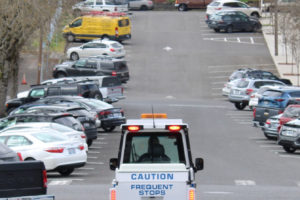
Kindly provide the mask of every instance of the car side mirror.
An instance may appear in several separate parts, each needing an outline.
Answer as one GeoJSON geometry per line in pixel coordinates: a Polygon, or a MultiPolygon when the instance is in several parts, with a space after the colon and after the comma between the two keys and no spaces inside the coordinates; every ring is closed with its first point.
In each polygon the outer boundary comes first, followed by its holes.
{"type": "Polygon", "coordinates": [[[205,169],[204,168],[204,160],[201,158],[196,158],[195,161],[195,167],[196,171],[201,170],[205,169]]]}
{"type": "Polygon", "coordinates": [[[117,158],[111,158],[109,164],[110,164],[110,168],[111,170],[115,170],[117,168],[118,160],[117,158]]]}

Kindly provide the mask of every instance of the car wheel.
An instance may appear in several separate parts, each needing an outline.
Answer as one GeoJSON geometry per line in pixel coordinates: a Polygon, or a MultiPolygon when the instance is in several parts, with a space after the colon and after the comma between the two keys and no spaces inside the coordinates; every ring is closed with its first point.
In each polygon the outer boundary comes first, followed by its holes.
{"type": "Polygon", "coordinates": [[[88,147],[90,147],[92,145],[93,141],[92,139],[88,139],[87,142],[88,147]]]}
{"type": "Polygon", "coordinates": [[[252,17],[259,18],[259,14],[255,12],[251,14],[252,17]]]}
{"type": "Polygon", "coordinates": [[[239,110],[243,110],[247,105],[248,104],[242,103],[235,103],[235,107],[239,110]]]}
{"type": "Polygon", "coordinates": [[[141,10],[145,10],[143,11],[148,10],[148,7],[146,5],[142,5],[140,9],[141,10]]]}
{"type": "Polygon", "coordinates": [[[187,10],[187,6],[184,4],[180,4],[178,8],[178,11],[186,11],[187,10]]]}
{"type": "Polygon", "coordinates": [[[27,158],[23,161],[32,161],[36,159],[29,157],[31,158],[27,158]]]}
{"type": "Polygon", "coordinates": [[[216,32],[220,32],[220,29],[215,28],[214,31],[216,32]]]}
{"type": "Polygon", "coordinates": [[[74,170],[74,168],[69,167],[67,168],[63,168],[58,170],[59,173],[63,176],[69,176],[74,170]]]}
{"type": "Polygon", "coordinates": [[[103,101],[103,97],[101,93],[96,93],[93,98],[103,101]]]}
{"type": "Polygon", "coordinates": [[[227,34],[228,33],[232,33],[233,32],[233,28],[232,25],[229,25],[226,29],[227,34]]]}
{"type": "Polygon", "coordinates": [[[70,34],[68,34],[67,37],[67,41],[69,42],[73,42],[75,39],[74,35],[70,34]]]}
{"type": "Polygon", "coordinates": [[[72,52],[70,56],[70,59],[74,61],[79,59],[79,57],[78,53],[74,52],[72,52]]]}
{"type": "Polygon", "coordinates": [[[103,126],[102,128],[103,128],[105,132],[111,132],[117,127],[113,126],[107,127],[103,126]]]}
{"type": "Polygon", "coordinates": [[[56,76],[56,78],[62,78],[66,77],[66,74],[62,72],[58,72],[56,76]]]}
{"type": "Polygon", "coordinates": [[[296,148],[291,147],[287,146],[283,146],[283,149],[288,153],[294,153],[296,150],[296,148]]]}

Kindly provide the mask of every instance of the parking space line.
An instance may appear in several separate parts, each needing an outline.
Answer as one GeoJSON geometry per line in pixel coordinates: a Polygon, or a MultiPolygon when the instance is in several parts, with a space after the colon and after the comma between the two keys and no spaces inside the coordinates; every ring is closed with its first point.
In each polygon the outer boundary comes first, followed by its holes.
{"type": "Polygon", "coordinates": [[[256,185],[255,181],[251,180],[235,180],[235,184],[238,186],[252,186],[256,185]]]}
{"type": "Polygon", "coordinates": [[[97,159],[99,157],[95,157],[89,156],[86,158],[91,159],[97,159]]]}
{"type": "Polygon", "coordinates": [[[101,153],[99,151],[88,151],[88,154],[94,154],[101,153]]]}
{"type": "Polygon", "coordinates": [[[228,79],[228,76],[211,76],[208,78],[215,79],[220,79],[220,78],[224,79],[228,79]]]}
{"type": "Polygon", "coordinates": [[[223,82],[212,82],[211,84],[217,85],[218,84],[225,84],[225,82],[221,81],[223,82]]]}
{"type": "Polygon", "coordinates": [[[208,68],[219,68],[234,67],[240,67],[238,68],[247,67],[251,67],[264,66],[262,67],[269,66],[273,66],[274,68],[274,64],[272,63],[273,64],[269,63],[271,64],[264,63],[266,64],[243,64],[227,65],[216,65],[208,66],[208,68]]]}
{"type": "Polygon", "coordinates": [[[224,70],[222,71],[210,71],[207,73],[232,73],[232,70],[224,70]]]}
{"type": "Polygon", "coordinates": [[[282,155],[278,154],[279,157],[287,158],[291,158],[300,159],[300,156],[298,155],[282,155]]]}
{"type": "Polygon", "coordinates": [[[103,149],[103,147],[90,147],[90,149],[103,149]]]}
{"type": "Polygon", "coordinates": [[[213,90],[222,90],[222,88],[210,88],[213,90]]]}
{"type": "Polygon", "coordinates": [[[80,176],[84,176],[88,175],[88,173],[74,172],[73,171],[72,175],[80,176]]]}
{"type": "Polygon", "coordinates": [[[70,185],[72,182],[72,180],[51,180],[48,184],[49,186],[58,185],[70,185]]]}
{"type": "Polygon", "coordinates": [[[252,44],[254,44],[254,40],[253,37],[250,37],[250,40],[252,44]]]}
{"type": "Polygon", "coordinates": [[[103,165],[105,163],[101,162],[86,162],[86,164],[100,165],[103,165]]]}

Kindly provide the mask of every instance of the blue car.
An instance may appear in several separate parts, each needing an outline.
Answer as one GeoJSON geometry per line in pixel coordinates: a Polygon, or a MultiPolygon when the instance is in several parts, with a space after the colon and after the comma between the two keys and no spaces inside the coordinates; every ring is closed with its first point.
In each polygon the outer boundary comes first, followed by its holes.
{"type": "Polygon", "coordinates": [[[262,95],[263,97],[259,99],[258,105],[253,109],[253,114],[254,118],[253,121],[253,125],[256,126],[263,127],[267,119],[273,116],[283,113],[284,110],[288,105],[293,104],[300,104],[300,88],[298,87],[281,87],[283,88],[266,90],[262,95]]]}

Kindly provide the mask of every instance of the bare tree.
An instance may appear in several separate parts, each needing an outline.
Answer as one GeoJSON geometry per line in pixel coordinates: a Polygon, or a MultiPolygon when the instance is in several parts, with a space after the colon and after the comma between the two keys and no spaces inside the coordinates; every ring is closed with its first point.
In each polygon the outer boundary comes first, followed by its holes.
{"type": "Polygon", "coordinates": [[[7,93],[8,80],[11,79],[14,83],[12,87],[15,92],[17,91],[18,84],[18,73],[19,69],[17,63],[19,56],[21,50],[25,42],[33,33],[37,29],[42,27],[50,20],[51,16],[57,5],[57,0],[2,0],[0,10],[0,81],[0,115],[4,116],[5,104],[7,93]]]}

